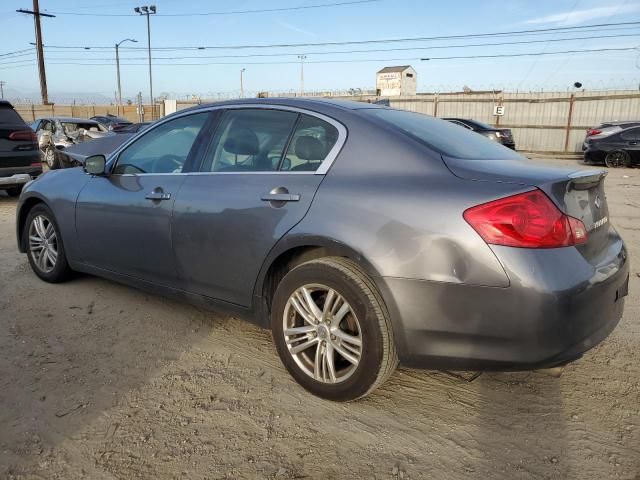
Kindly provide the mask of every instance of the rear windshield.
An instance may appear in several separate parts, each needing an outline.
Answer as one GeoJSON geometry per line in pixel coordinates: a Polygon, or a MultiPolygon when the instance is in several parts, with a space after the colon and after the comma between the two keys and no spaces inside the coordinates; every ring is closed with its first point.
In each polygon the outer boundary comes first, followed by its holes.
{"type": "Polygon", "coordinates": [[[7,107],[0,107],[0,124],[24,124],[25,122],[15,110],[11,108],[7,107]]]}
{"type": "Polygon", "coordinates": [[[522,156],[507,148],[479,134],[443,120],[430,116],[412,112],[382,108],[380,109],[368,109],[362,110],[365,114],[379,119],[444,155],[457,158],[475,160],[503,160],[522,159],[522,156]]]}

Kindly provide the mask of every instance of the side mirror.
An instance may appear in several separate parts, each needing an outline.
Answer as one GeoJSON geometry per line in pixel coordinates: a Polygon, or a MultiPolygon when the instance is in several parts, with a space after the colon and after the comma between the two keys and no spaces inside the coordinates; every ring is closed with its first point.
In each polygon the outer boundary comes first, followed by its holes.
{"type": "Polygon", "coordinates": [[[104,155],[94,155],[85,159],[84,170],[91,175],[102,176],[106,175],[105,169],[106,165],[106,159],[104,155]]]}

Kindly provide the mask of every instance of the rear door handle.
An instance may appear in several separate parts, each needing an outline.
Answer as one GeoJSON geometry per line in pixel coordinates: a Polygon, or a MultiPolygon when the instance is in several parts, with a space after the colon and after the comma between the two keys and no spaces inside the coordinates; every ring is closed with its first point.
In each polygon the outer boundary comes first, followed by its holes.
{"type": "Polygon", "coordinates": [[[262,201],[289,202],[296,202],[300,200],[301,196],[300,194],[280,193],[270,193],[262,195],[261,199],[262,201]]]}
{"type": "Polygon", "coordinates": [[[171,199],[171,194],[160,191],[152,191],[145,196],[146,199],[153,200],[158,200],[158,201],[171,199]]]}

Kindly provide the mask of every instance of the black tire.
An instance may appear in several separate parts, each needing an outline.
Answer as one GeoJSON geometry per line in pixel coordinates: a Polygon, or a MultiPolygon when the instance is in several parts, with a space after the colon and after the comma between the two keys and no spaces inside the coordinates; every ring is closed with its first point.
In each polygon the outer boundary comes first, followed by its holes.
{"type": "Polygon", "coordinates": [[[24,228],[22,237],[29,261],[31,267],[36,275],[43,280],[50,283],[59,283],[68,279],[71,273],[71,269],[68,264],[64,248],[63,240],[58,225],[52,212],[46,205],[41,203],[33,207],[28,213],[24,228]],[[44,270],[38,263],[35,257],[37,254],[30,247],[30,231],[35,219],[39,217],[44,217],[51,225],[55,233],[55,248],[57,255],[53,268],[49,271],[44,270]]]}
{"type": "MultiPolygon", "coordinates": [[[[282,362],[298,383],[313,394],[323,398],[335,401],[351,401],[365,396],[383,383],[394,371],[398,363],[397,353],[388,312],[380,295],[371,279],[353,261],[340,257],[326,257],[301,264],[287,273],[278,286],[272,302],[271,321],[273,339],[282,362]],[[356,321],[361,341],[358,365],[348,363],[345,357],[340,357],[336,350],[331,350],[335,372],[339,373],[338,365],[346,365],[343,370],[351,370],[344,380],[334,383],[328,383],[315,379],[312,373],[306,373],[290,351],[285,338],[285,310],[289,322],[299,322],[286,328],[292,328],[301,324],[307,326],[296,309],[287,306],[291,295],[304,285],[325,286],[333,290],[349,304],[350,310],[340,323],[356,321]]],[[[326,343],[345,345],[332,334],[330,342],[325,332],[310,332],[322,344],[321,338],[326,339],[326,343]]],[[[320,347],[316,345],[305,350],[308,362],[314,357],[320,347]]],[[[317,297],[320,307],[329,295],[317,297]]]]}
{"type": "Polygon", "coordinates": [[[605,165],[610,168],[617,168],[628,167],[630,164],[630,158],[629,154],[625,151],[621,150],[617,150],[608,153],[605,157],[605,165]]]}
{"type": "Polygon", "coordinates": [[[17,197],[21,194],[22,190],[23,187],[21,186],[17,187],[14,187],[6,189],[6,192],[8,196],[13,197],[17,197]]]}

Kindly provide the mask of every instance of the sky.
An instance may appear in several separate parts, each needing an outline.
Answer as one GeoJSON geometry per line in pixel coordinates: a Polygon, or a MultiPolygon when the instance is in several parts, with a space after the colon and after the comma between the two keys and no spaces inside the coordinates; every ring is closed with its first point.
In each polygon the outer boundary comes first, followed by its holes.
{"type": "MultiPolygon", "coordinates": [[[[418,91],[457,91],[467,86],[473,89],[541,90],[567,90],[578,80],[586,89],[637,88],[640,83],[640,23],[589,31],[578,30],[522,36],[471,38],[336,45],[265,48],[208,48],[204,50],[153,50],[154,94],[181,98],[192,95],[207,97],[237,95],[240,88],[240,70],[245,67],[244,84],[246,96],[261,91],[299,91],[301,63],[296,56],[305,55],[304,90],[375,89],[375,72],[384,66],[410,64],[417,70],[418,91]],[[631,50],[533,56],[469,59],[441,59],[437,57],[533,53],[604,48],[635,48],[631,50]],[[535,40],[532,44],[468,46],[474,44],[520,41],[535,40]],[[606,35],[610,38],[583,38],[606,35]]],[[[596,24],[640,21],[640,0],[455,0],[441,1],[391,0],[239,0],[232,2],[194,0],[156,0],[158,15],[151,17],[152,48],[253,46],[257,45],[343,42],[461,35],[581,26],[596,24]],[[266,12],[246,12],[266,9],[278,9],[266,12]],[[176,15],[213,13],[217,15],[176,15]]],[[[55,13],[55,18],[42,18],[42,26],[49,93],[57,102],[86,93],[113,99],[117,88],[114,43],[127,38],[137,39],[138,44],[126,43],[120,49],[123,98],[133,98],[138,91],[148,97],[147,36],[146,21],[132,11],[141,2],[120,0],[40,0],[40,11],[55,13]]],[[[20,8],[32,8],[31,0],[1,0],[0,5],[0,79],[5,82],[5,97],[38,95],[39,83],[34,51],[7,54],[32,48],[34,33],[32,16],[14,12],[20,8]]]]}

